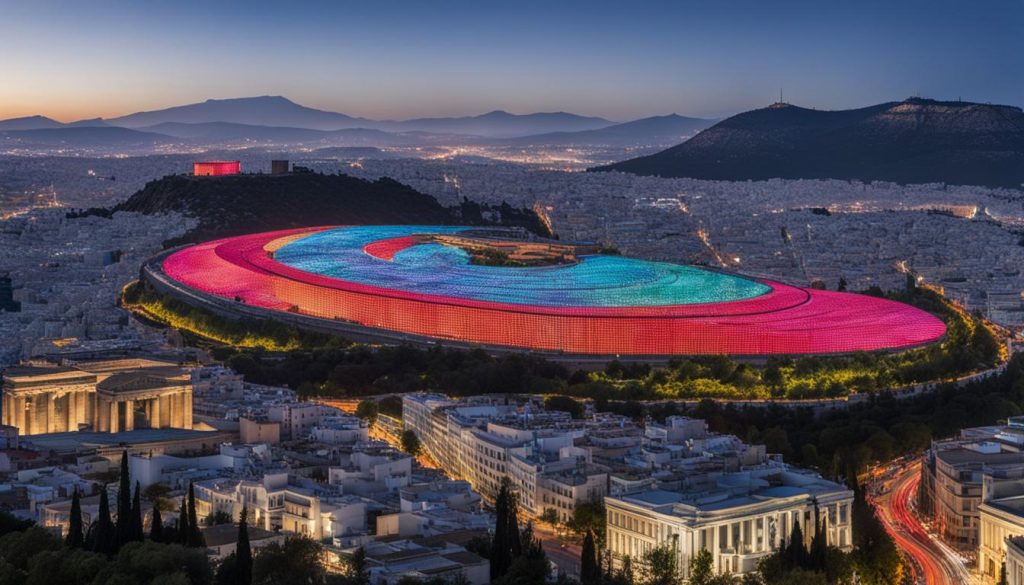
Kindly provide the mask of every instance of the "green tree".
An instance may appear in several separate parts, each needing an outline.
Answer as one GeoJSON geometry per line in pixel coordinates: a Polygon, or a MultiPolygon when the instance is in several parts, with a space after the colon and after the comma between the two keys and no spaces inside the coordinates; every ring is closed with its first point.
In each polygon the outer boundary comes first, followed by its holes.
{"type": "Polygon", "coordinates": [[[355,413],[358,417],[367,421],[371,426],[376,422],[379,412],[379,406],[376,400],[370,399],[360,401],[356,409],[355,413]]]}
{"type": "Polygon", "coordinates": [[[322,560],[323,551],[320,543],[306,537],[297,535],[288,537],[283,543],[272,543],[259,549],[254,559],[252,575],[252,584],[257,585],[326,585],[327,575],[322,560]]]}
{"type": "Polygon", "coordinates": [[[163,521],[159,507],[154,501],[151,523],[150,534],[149,536],[151,541],[160,543],[163,542],[164,537],[163,532],[163,521]]]}
{"type": "Polygon", "coordinates": [[[583,418],[584,412],[584,407],[580,402],[568,396],[558,395],[548,395],[544,401],[544,405],[547,410],[568,412],[574,420],[583,418]]]}
{"type": "Polygon", "coordinates": [[[491,581],[496,585],[532,585],[546,582],[550,572],[550,567],[546,555],[543,550],[541,542],[533,536],[532,527],[528,524],[518,535],[514,542],[520,543],[520,549],[514,553],[512,562],[508,569],[500,578],[491,581]]]}
{"type": "Polygon", "coordinates": [[[112,521],[110,515],[108,493],[105,485],[101,491],[97,518],[90,527],[91,550],[109,556],[113,556],[117,551],[118,547],[116,527],[112,521]]]}
{"type": "MultiPolygon", "coordinates": [[[[116,538],[118,547],[132,540],[132,500],[128,456],[127,450],[123,450],[121,460],[120,468],[119,487],[117,501],[116,538]]],[[[126,416],[130,416],[133,414],[126,411],[126,416]]]]}
{"type": "Polygon", "coordinates": [[[187,546],[194,548],[203,548],[206,546],[202,531],[197,519],[195,499],[194,484],[190,482],[187,499],[188,511],[187,509],[188,523],[187,546]]]}
{"type": "Polygon", "coordinates": [[[817,571],[823,571],[826,567],[828,547],[826,538],[825,525],[821,517],[820,509],[816,501],[814,504],[814,512],[815,530],[812,539],[810,548],[807,568],[817,571]]]}
{"type": "Polygon", "coordinates": [[[70,510],[69,529],[66,539],[66,543],[69,547],[76,548],[82,548],[84,545],[84,536],[80,497],[80,493],[76,486],[73,494],[72,501],[70,510]]]}
{"type": "Polygon", "coordinates": [[[643,578],[639,584],[643,585],[675,585],[681,579],[675,550],[670,543],[664,543],[645,552],[641,557],[641,561],[643,578]]]}
{"type": "Polygon", "coordinates": [[[500,488],[495,503],[495,530],[491,548],[491,556],[490,560],[492,581],[502,576],[507,572],[515,558],[522,553],[522,544],[518,524],[518,515],[516,494],[512,491],[511,482],[507,476],[502,479],[500,488]]]}
{"type": "Polygon", "coordinates": [[[248,530],[248,513],[247,506],[243,506],[239,522],[236,552],[236,564],[237,564],[235,585],[251,585],[252,581],[253,559],[248,530]]]}
{"type": "Polygon", "coordinates": [[[598,543],[603,543],[605,539],[606,521],[606,511],[603,502],[591,503],[593,502],[586,502],[578,505],[574,508],[572,517],[566,525],[569,529],[579,534],[585,534],[593,531],[598,543]]]}
{"type": "Polygon", "coordinates": [[[549,524],[553,525],[557,525],[559,521],[558,513],[556,509],[548,507],[544,509],[540,517],[540,520],[549,524]]]}
{"type": "Polygon", "coordinates": [[[706,549],[702,549],[697,554],[692,557],[689,563],[689,572],[690,576],[689,581],[689,585],[710,585],[714,577],[713,557],[710,551],[706,549]]]}
{"type": "Polygon", "coordinates": [[[349,563],[349,570],[347,575],[348,579],[348,585],[369,585],[370,581],[370,577],[367,565],[365,550],[363,547],[359,547],[354,553],[349,563]]]}
{"type": "Polygon", "coordinates": [[[26,530],[35,523],[31,520],[23,520],[4,510],[0,510],[0,537],[11,532],[22,532],[26,530]]]}
{"type": "Polygon", "coordinates": [[[239,582],[238,569],[238,562],[237,553],[233,552],[223,558],[217,568],[214,581],[216,585],[235,585],[239,582]]]}
{"type": "Polygon", "coordinates": [[[803,534],[799,521],[796,521],[790,536],[790,541],[785,550],[784,559],[786,568],[806,568],[808,564],[808,556],[803,534]]]}
{"type": "Polygon", "coordinates": [[[180,507],[177,528],[178,543],[185,546],[188,546],[191,534],[191,529],[189,520],[187,496],[183,496],[180,507]]]}
{"type": "Polygon", "coordinates": [[[142,513],[140,497],[140,483],[136,481],[131,507],[130,538],[133,541],[140,542],[144,540],[144,533],[142,513]]]}
{"type": "Polygon", "coordinates": [[[185,548],[179,545],[172,545],[149,542],[132,542],[123,547],[113,562],[109,563],[97,577],[96,582],[106,585],[134,584],[138,583],[196,585],[211,585],[213,578],[213,573],[205,551],[185,548]]]}
{"type": "Polygon", "coordinates": [[[415,457],[421,453],[421,444],[419,439],[415,432],[410,429],[406,429],[401,436],[401,446],[402,450],[415,457]]]}
{"type": "Polygon", "coordinates": [[[594,536],[592,532],[588,531],[583,539],[581,555],[581,562],[580,577],[581,583],[592,585],[596,585],[600,579],[600,569],[598,564],[597,553],[594,536]]]}

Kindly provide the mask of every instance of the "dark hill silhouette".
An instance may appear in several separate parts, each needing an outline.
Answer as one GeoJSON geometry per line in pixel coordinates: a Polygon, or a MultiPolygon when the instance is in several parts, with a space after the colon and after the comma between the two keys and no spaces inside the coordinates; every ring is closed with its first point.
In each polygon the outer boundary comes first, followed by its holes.
{"type": "Polygon", "coordinates": [[[0,120],[0,131],[17,131],[56,128],[63,127],[62,123],[47,117],[39,115],[30,116],[0,120]]]}
{"type": "Polygon", "coordinates": [[[878,180],[902,183],[943,183],[1020,188],[1024,178],[1024,113],[1017,107],[914,98],[852,110],[820,111],[782,104],[738,114],[715,125],[686,142],[658,153],[593,169],[599,171],[622,171],[645,175],[723,180],[760,180],[774,178],[878,180]]]}
{"type": "Polygon", "coordinates": [[[348,224],[449,224],[494,225],[493,217],[500,216],[499,224],[521,226],[542,235],[549,235],[537,216],[530,210],[514,209],[506,205],[497,208],[481,206],[468,201],[454,208],[443,207],[434,198],[388,178],[368,181],[344,175],[300,173],[285,175],[241,175],[218,177],[169,176],[149,183],[123,203],[110,210],[89,210],[88,214],[107,215],[118,210],[152,214],[174,211],[197,218],[200,224],[183,237],[168,244],[203,241],[224,237],[271,230],[321,225],[348,224]]]}
{"type": "Polygon", "coordinates": [[[136,128],[171,122],[191,124],[218,122],[266,126],[290,127],[329,130],[359,126],[359,119],[339,113],[320,110],[299,105],[281,96],[262,96],[256,97],[214,100],[146,112],[140,112],[108,120],[113,125],[136,128]]]}

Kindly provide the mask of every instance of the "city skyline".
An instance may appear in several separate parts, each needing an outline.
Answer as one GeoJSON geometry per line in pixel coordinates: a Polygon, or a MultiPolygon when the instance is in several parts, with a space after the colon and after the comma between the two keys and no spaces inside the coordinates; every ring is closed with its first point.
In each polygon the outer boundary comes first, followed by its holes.
{"type": "Polygon", "coordinates": [[[952,3],[907,3],[895,8],[879,3],[824,7],[806,1],[767,5],[743,1],[729,5],[652,3],[644,11],[607,4],[546,6],[534,3],[480,7],[454,1],[428,7],[386,3],[371,7],[310,2],[283,7],[267,4],[205,6],[192,2],[153,7],[114,2],[90,8],[57,1],[9,6],[0,27],[0,50],[10,57],[0,119],[40,114],[63,121],[116,116],[212,99],[280,94],[306,106],[375,119],[474,115],[497,109],[518,113],[566,111],[620,121],[670,113],[702,117],[722,117],[782,99],[806,107],[841,110],[914,96],[1022,105],[1024,82],[1015,74],[1024,64],[1020,33],[1024,4],[997,1],[998,10],[964,11],[952,3]]]}

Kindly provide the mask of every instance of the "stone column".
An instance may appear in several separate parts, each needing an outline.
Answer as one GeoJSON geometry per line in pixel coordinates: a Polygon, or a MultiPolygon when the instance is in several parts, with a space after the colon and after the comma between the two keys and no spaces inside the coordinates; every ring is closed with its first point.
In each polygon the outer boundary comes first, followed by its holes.
{"type": "Polygon", "coordinates": [[[77,431],[77,403],[78,391],[71,391],[66,394],[66,402],[65,431],[77,431]]]}
{"type": "Polygon", "coordinates": [[[150,423],[152,428],[162,428],[160,419],[161,415],[161,409],[160,407],[161,397],[157,397],[150,402],[150,423]]]}
{"type": "Polygon", "coordinates": [[[171,408],[171,426],[175,428],[183,428],[184,424],[184,414],[183,403],[184,401],[180,393],[172,394],[170,398],[171,408]]]}
{"type": "Polygon", "coordinates": [[[43,400],[46,411],[45,415],[46,417],[46,422],[44,428],[46,433],[51,433],[56,431],[56,420],[55,406],[56,400],[55,393],[51,392],[47,392],[44,396],[43,400]]]}
{"type": "Polygon", "coordinates": [[[110,419],[109,421],[108,432],[115,433],[119,432],[120,428],[118,401],[114,400],[109,403],[109,415],[110,419]]]}
{"type": "Polygon", "coordinates": [[[193,399],[191,391],[187,391],[183,393],[183,428],[192,429],[193,423],[193,399]]]}
{"type": "Polygon", "coordinates": [[[134,400],[128,400],[124,402],[125,406],[125,431],[134,431],[134,419],[135,417],[134,400]]]}
{"type": "Polygon", "coordinates": [[[14,403],[14,416],[15,426],[17,426],[21,435],[28,435],[28,429],[26,411],[26,399],[23,397],[15,397],[13,401],[14,403]]]}

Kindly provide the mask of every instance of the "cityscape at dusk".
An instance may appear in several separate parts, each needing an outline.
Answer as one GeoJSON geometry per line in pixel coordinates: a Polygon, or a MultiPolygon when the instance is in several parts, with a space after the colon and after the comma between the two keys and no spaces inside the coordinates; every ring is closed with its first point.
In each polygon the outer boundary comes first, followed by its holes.
{"type": "Polygon", "coordinates": [[[0,6],[0,585],[1024,585],[1024,117],[1024,3],[931,1],[423,2],[159,2],[38,0],[0,6]]]}

